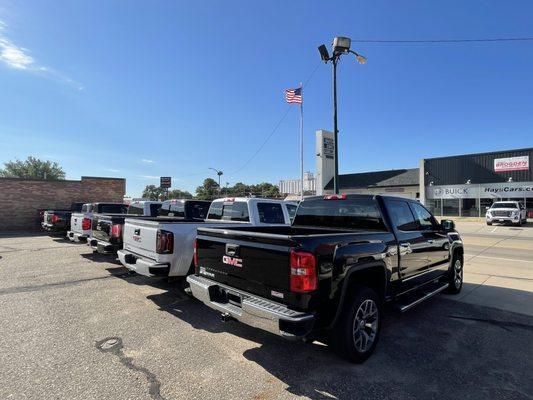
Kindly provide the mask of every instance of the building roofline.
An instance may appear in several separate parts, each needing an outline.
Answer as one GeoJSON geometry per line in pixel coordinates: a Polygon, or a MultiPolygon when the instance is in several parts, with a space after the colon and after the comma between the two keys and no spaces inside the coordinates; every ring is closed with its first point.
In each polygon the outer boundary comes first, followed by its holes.
{"type": "Polygon", "coordinates": [[[461,154],[455,155],[438,157],[426,158],[422,159],[425,161],[432,160],[444,159],[455,158],[467,157],[476,156],[489,155],[501,153],[524,152],[531,152],[533,151],[533,147],[528,147],[530,148],[511,149],[507,150],[493,151],[478,153],[461,154]]]}

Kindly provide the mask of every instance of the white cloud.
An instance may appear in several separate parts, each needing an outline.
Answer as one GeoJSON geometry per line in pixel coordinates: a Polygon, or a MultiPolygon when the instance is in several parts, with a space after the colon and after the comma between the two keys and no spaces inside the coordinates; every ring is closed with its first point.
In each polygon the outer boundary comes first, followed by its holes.
{"type": "Polygon", "coordinates": [[[111,172],[116,172],[114,173],[119,172],[121,171],[117,169],[116,169],[108,168],[107,171],[111,172]]]}
{"type": "Polygon", "coordinates": [[[18,70],[32,72],[48,78],[57,80],[72,86],[79,90],[83,90],[83,86],[79,83],[51,68],[45,66],[39,65],[33,57],[29,54],[29,50],[19,46],[12,42],[5,34],[7,25],[4,22],[0,21],[0,62],[2,62],[9,67],[18,70]]]}
{"type": "Polygon", "coordinates": [[[161,178],[159,176],[147,175],[136,175],[140,178],[154,180],[152,179],[157,179],[161,178]]]}
{"type": "Polygon", "coordinates": [[[155,161],[148,159],[143,158],[142,160],[141,158],[141,161],[142,163],[151,164],[155,163],[155,161]]]}

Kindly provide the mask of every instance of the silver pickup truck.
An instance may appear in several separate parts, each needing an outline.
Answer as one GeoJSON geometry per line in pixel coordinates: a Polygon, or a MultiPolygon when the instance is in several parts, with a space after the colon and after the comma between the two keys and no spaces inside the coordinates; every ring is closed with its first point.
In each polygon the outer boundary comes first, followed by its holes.
{"type": "Polygon", "coordinates": [[[223,224],[245,224],[257,226],[282,225],[290,225],[290,216],[284,201],[258,198],[224,198],[215,200],[211,204],[194,200],[175,200],[168,205],[162,204],[159,217],[142,219],[129,218],[125,220],[123,235],[123,249],[117,252],[119,259],[124,266],[130,270],[146,276],[158,276],[183,277],[192,272],[194,245],[198,226],[204,227],[219,226],[223,224]]]}
{"type": "Polygon", "coordinates": [[[67,233],[67,238],[73,242],[86,242],[91,237],[92,229],[92,222],[93,214],[98,213],[124,213],[127,207],[127,205],[120,203],[87,203],[82,205],[81,212],[72,213],[70,221],[70,229],[67,233]]]}

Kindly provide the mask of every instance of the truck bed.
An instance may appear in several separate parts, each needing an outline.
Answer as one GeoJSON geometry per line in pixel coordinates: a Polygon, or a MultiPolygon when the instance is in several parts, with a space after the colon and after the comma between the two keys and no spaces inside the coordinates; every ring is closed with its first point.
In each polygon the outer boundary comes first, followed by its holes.
{"type": "Polygon", "coordinates": [[[358,246],[360,254],[375,254],[377,246],[382,252],[386,251],[388,244],[395,241],[393,234],[385,231],[334,229],[315,227],[284,226],[282,227],[229,227],[207,228],[199,227],[197,241],[198,263],[196,274],[235,288],[269,299],[274,300],[299,310],[305,310],[315,297],[319,296],[322,289],[326,292],[330,291],[331,281],[338,271],[334,271],[334,257],[342,257],[342,245],[358,246]],[[290,264],[291,250],[314,253],[319,273],[319,287],[315,293],[292,293],[290,287],[290,264]]]}

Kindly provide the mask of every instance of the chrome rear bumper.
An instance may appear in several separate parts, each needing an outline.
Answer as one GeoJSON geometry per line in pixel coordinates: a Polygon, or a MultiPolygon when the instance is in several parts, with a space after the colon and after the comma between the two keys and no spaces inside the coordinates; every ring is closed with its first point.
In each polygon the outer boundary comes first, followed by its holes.
{"type": "Polygon", "coordinates": [[[199,276],[190,275],[186,278],[190,285],[193,296],[211,308],[221,312],[226,318],[230,317],[248,325],[291,339],[296,339],[304,337],[311,331],[315,318],[314,313],[307,313],[291,310],[284,305],[245,292],[199,276]]]}

